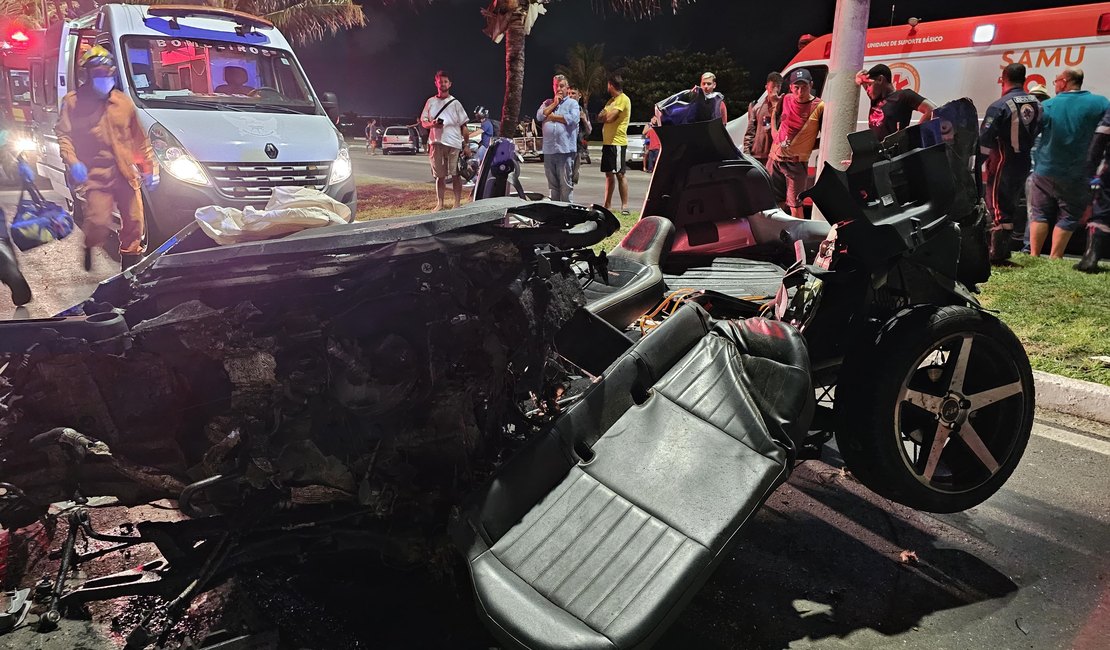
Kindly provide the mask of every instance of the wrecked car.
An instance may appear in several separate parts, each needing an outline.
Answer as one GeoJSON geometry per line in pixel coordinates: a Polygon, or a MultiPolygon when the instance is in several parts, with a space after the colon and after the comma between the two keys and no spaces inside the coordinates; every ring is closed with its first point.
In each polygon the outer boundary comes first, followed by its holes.
{"type": "Polygon", "coordinates": [[[58,320],[0,323],[0,446],[0,523],[12,528],[44,516],[52,502],[109,494],[125,505],[171,497],[187,520],[138,523],[133,535],[104,535],[73,510],[56,583],[44,589],[47,620],[88,599],[152,592],[172,599],[158,625],[148,616],[128,634],[131,645],[163,644],[190,600],[238,570],[280,557],[372,550],[401,565],[446,568],[461,552],[480,619],[506,646],[615,648],[651,646],[736,544],[740,530],[797,463],[832,436],[825,420],[854,423],[872,440],[835,428],[844,455],[869,486],[930,509],[959,509],[996,491],[1021,456],[1033,405],[1027,358],[1005,326],[980,310],[956,276],[960,245],[948,144],[914,141],[898,152],[862,148],[848,173],[825,170],[813,200],[842,219],[834,228],[796,228],[767,205],[766,173],[718,142],[727,136],[719,123],[660,129],[664,143],[642,219],[610,256],[591,249],[618,226],[604,208],[527,200],[516,181],[510,140],[494,143],[475,188],[485,199],[448,213],[319,228],[274,240],[195,250],[196,235],[183,231],[140,265],[102,284],[91,298],[58,320]],[[167,562],[71,589],[62,588],[78,535],[127,546],[152,542],[167,562]],[[794,254],[783,266],[759,261],[748,246],[721,246],[721,231],[760,231],[765,255],[794,254]],[[858,351],[867,338],[891,362],[868,369],[858,351]],[[753,286],[743,268],[755,268],[765,287],[753,286]],[[894,432],[877,428],[894,410],[894,432]]]}

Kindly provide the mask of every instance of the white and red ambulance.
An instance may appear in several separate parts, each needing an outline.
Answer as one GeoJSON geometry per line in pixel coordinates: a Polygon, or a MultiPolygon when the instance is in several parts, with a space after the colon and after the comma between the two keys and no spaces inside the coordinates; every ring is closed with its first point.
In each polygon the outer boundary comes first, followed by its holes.
{"type": "MultiPolygon", "coordinates": [[[[911,88],[937,105],[962,97],[971,97],[981,116],[988,106],[1001,95],[1000,70],[1011,63],[1023,63],[1027,69],[1027,87],[1035,83],[1047,86],[1051,94],[1055,76],[1066,67],[1080,67],[1085,73],[1084,89],[1110,96],[1110,2],[1090,4],[869,29],[867,33],[864,70],[880,62],[890,66],[896,89],[911,88]]],[[[794,69],[807,68],[814,78],[814,93],[819,96],[828,73],[832,36],[824,35],[813,40],[802,49],[782,72],[785,79],[794,69]]],[[[727,125],[733,140],[740,146],[748,117],[743,115],[727,125]]],[[[858,130],[867,129],[868,98],[861,91],[858,130]]]]}

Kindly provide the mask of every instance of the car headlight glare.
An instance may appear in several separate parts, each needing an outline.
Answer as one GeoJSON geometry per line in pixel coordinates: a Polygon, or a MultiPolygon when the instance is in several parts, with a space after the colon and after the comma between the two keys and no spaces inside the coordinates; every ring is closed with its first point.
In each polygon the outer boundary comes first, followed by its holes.
{"type": "Polygon", "coordinates": [[[346,180],[352,175],[352,163],[350,157],[348,148],[344,146],[339,149],[338,155],[331,167],[331,171],[329,181],[329,185],[333,185],[346,180]]]}
{"type": "Polygon", "coordinates": [[[23,137],[25,138],[19,138],[14,141],[13,146],[15,154],[17,155],[37,150],[35,143],[32,139],[23,137]]]}
{"type": "Polygon", "coordinates": [[[172,160],[165,167],[170,174],[179,179],[188,182],[200,185],[204,185],[208,183],[207,179],[200,165],[190,157],[183,155],[172,160]]]}
{"type": "Polygon", "coordinates": [[[149,130],[149,135],[154,152],[162,168],[178,180],[197,185],[208,185],[210,182],[202,167],[193,157],[189,155],[179,141],[169,131],[156,122],[149,130]]]}

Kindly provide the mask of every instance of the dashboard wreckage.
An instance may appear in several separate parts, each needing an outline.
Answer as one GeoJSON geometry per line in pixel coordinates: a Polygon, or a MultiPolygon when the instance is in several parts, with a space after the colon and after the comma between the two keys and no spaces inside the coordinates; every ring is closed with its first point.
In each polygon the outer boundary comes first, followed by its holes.
{"type": "Polygon", "coordinates": [[[165,617],[145,619],[129,633],[131,647],[169,643],[172,625],[196,596],[245,568],[288,556],[375,551],[399,564],[447,572],[462,554],[480,618],[507,647],[646,648],[661,635],[737,541],[737,534],[798,461],[815,457],[834,434],[849,468],[872,490],[918,509],[953,512],[978,504],[1003,485],[1021,457],[1032,423],[1033,395],[1028,359],[1011,331],[974,301],[975,251],[982,247],[981,214],[958,162],[969,150],[965,105],[940,110],[948,130],[912,130],[892,144],[854,136],[855,160],[846,173],[827,168],[810,195],[836,226],[790,220],[776,210],[764,170],[734,150],[719,122],[660,127],[663,148],[641,220],[609,255],[592,248],[620,226],[608,210],[510,196],[518,185],[511,141],[496,141],[479,176],[476,202],[447,213],[318,228],[275,240],[187,250],[201,235],[187,227],[139,265],[101,284],[91,298],[57,319],[0,322],[0,524],[11,530],[47,516],[50,503],[109,496],[123,506],[171,498],[186,518],[139,522],[130,536],[95,531],[84,508],[70,509],[56,582],[42,589],[40,628],[86,601],[138,594],[165,596],[165,617]],[[73,549],[79,536],[110,544],[101,554],[153,542],[165,561],[66,588],[64,576],[86,557],[73,549]]]}

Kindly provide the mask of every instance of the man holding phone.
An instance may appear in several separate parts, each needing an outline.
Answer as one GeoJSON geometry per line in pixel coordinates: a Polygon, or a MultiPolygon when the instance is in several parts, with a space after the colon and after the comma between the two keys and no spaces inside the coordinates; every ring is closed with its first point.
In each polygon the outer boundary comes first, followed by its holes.
{"type": "Polygon", "coordinates": [[[460,207],[463,181],[456,173],[460,154],[464,156],[468,154],[466,146],[468,135],[467,127],[468,115],[461,102],[449,94],[452,84],[448,73],[442,69],[435,74],[436,95],[428,99],[421,113],[421,126],[429,131],[429,158],[433,174],[436,180],[437,211],[443,210],[447,182],[451,181],[454,194],[454,208],[460,207]]]}

